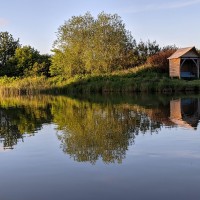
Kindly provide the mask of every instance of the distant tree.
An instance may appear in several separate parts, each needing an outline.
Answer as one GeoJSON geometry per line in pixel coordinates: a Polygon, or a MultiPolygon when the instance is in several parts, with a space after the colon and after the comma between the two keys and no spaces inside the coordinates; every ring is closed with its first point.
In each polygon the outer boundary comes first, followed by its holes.
{"type": "Polygon", "coordinates": [[[19,39],[15,40],[12,35],[7,32],[0,32],[0,75],[14,76],[33,75],[42,75],[49,76],[49,70],[51,63],[50,56],[46,54],[42,55],[36,50],[33,47],[29,46],[25,46],[21,47],[19,43],[19,39]]]}
{"type": "Polygon", "coordinates": [[[39,52],[30,46],[24,46],[22,47],[18,47],[15,52],[15,58],[17,63],[16,70],[18,75],[23,75],[24,71],[27,70],[31,70],[32,67],[39,57],[40,56],[39,52]]]}
{"type": "Polygon", "coordinates": [[[100,13],[96,19],[89,13],[84,14],[86,15],[80,16],[75,16],[70,19],[64,23],[64,25],[60,26],[58,30],[57,39],[54,44],[54,50],[53,48],[54,55],[52,58],[52,65],[50,71],[52,75],[59,75],[72,76],[76,74],[95,73],[103,73],[110,72],[116,69],[120,69],[128,67],[134,64],[134,50],[135,42],[132,37],[130,33],[126,30],[124,25],[120,17],[116,14],[112,15],[110,14],[100,13]]]}
{"type": "Polygon", "coordinates": [[[51,76],[50,75],[51,58],[52,57],[48,54],[40,54],[39,58],[37,62],[39,62],[40,66],[39,69],[38,74],[43,75],[47,77],[51,76]]]}
{"type": "Polygon", "coordinates": [[[45,62],[41,63],[35,62],[31,69],[27,69],[24,71],[24,75],[27,76],[44,76],[48,77],[49,75],[48,68],[50,68],[45,66],[47,66],[45,62]]]}
{"type": "Polygon", "coordinates": [[[148,58],[149,57],[156,54],[157,53],[161,50],[159,46],[156,42],[156,41],[151,42],[149,39],[147,42],[140,41],[137,45],[137,47],[138,63],[136,64],[140,65],[146,63],[146,62],[148,58]]]}
{"type": "Polygon", "coordinates": [[[8,66],[9,66],[10,60],[14,56],[15,52],[15,51],[19,46],[20,48],[19,39],[15,40],[12,35],[7,32],[0,32],[0,74],[3,75],[7,73],[9,73],[10,69],[8,66]]]}
{"type": "Polygon", "coordinates": [[[161,49],[161,51],[153,55],[148,58],[147,63],[153,66],[159,67],[162,71],[168,72],[169,70],[169,62],[167,58],[169,58],[177,49],[178,48],[174,45],[175,46],[166,46],[161,49]]]}
{"type": "Polygon", "coordinates": [[[33,47],[29,46],[24,46],[22,47],[18,47],[15,52],[14,60],[16,64],[16,75],[21,76],[25,75],[27,76],[31,75],[38,76],[43,75],[48,76],[49,74],[50,60],[50,56],[48,55],[42,55],[36,50],[33,47]]]}

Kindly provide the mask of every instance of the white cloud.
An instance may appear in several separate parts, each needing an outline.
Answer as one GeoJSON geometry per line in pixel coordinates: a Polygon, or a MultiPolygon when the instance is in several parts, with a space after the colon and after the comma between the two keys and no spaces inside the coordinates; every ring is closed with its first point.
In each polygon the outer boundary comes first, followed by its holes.
{"type": "Polygon", "coordinates": [[[186,7],[198,4],[200,4],[200,0],[192,0],[190,1],[185,1],[179,2],[181,1],[176,1],[169,3],[156,4],[146,5],[147,6],[143,5],[142,7],[138,7],[134,9],[130,10],[129,8],[129,12],[134,13],[136,13],[148,11],[163,10],[174,9],[186,7]]]}

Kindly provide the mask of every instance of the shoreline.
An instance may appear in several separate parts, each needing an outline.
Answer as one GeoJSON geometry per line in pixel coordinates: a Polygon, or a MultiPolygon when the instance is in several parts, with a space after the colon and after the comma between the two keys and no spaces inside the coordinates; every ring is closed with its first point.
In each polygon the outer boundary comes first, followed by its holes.
{"type": "Polygon", "coordinates": [[[128,71],[121,71],[110,74],[98,75],[81,75],[71,78],[57,77],[53,77],[47,78],[43,76],[37,77],[26,77],[22,78],[8,77],[0,77],[0,93],[8,95],[41,94],[108,94],[119,94],[141,93],[166,94],[189,93],[200,93],[200,79],[191,80],[187,80],[171,79],[168,74],[160,71],[159,68],[151,67],[143,67],[134,68],[128,71]]]}

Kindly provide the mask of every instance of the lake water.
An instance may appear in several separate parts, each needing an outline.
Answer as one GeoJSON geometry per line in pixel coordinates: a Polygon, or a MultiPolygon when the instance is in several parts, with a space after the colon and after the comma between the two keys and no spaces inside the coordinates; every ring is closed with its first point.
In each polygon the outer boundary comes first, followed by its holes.
{"type": "Polygon", "coordinates": [[[200,200],[200,127],[199,123],[200,115],[200,96],[159,96],[147,95],[119,96],[92,96],[75,98],[63,96],[0,97],[0,200],[58,200],[62,199],[77,200],[127,200],[131,199],[142,200],[189,200],[200,200]]]}

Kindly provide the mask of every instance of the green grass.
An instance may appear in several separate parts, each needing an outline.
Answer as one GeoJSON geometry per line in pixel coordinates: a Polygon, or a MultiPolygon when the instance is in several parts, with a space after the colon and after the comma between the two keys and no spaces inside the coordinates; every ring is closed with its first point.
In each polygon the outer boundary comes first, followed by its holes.
{"type": "Polygon", "coordinates": [[[163,73],[157,68],[152,67],[148,66],[141,66],[126,70],[116,71],[112,73],[108,74],[100,75],[78,75],[72,78],[58,77],[47,78],[43,77],[12,78],[6,77],[0,77],[0,92],[7,94],[17,94],[48,93],[60,94],[63,93],[85,93],[83,94],[92,93],[122,93],[143,92],[147,92],[168,93],[172,93],[194,91],[200,91],[200,80],[186,80],[170,79],[167,73],[163,73]]]}

